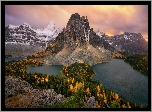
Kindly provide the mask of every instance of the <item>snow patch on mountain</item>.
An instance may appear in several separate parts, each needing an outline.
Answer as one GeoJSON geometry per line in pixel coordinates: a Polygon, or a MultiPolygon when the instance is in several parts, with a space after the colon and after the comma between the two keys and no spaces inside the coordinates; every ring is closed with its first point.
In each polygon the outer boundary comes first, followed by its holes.
{"type": "Polygon", "coordinates": [[[98,32],[97,30],[96,34],[101,37],[104,35],[105,35],[105,33],[100,31],[99,30],[98,28],[98,32]]]}
{"type": "Polygon", "coordinates": [[[34,30],[38,35],[42,35],[51,36],[53,38],[54,38],[59,34],[60,30],[58,27],[57,29],[57,27],[54,22],[55,21],[50,20],[50,22],[47,26],[47,27],[42,29],[38,29],[34,30]]]}

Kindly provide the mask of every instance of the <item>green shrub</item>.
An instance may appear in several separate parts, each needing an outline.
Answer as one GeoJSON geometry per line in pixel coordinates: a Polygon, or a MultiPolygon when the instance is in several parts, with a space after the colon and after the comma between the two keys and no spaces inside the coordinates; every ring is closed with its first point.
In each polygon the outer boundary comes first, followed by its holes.
{"type": "Polygon", "coordinates": [[[116,101],[113,102],[110,106],[110,108],[120,108],[120,102],[116,100],[116,101]]]}

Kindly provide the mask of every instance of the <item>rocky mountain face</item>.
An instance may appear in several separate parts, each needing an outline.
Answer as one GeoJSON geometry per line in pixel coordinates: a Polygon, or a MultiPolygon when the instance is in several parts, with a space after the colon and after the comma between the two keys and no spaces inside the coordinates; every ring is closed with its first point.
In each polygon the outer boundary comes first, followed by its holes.
{"type": "Polygon", "coordinates": [[[65,28],[63,28],[62,32],[57,36],[55,41],[56,41],[58,45],[56,46],[57,48],[55,52],[56,53],[57,53],[62,50],[64,45],[63,43],[66,43],[71,50],[74,50],[77,46],[81,46],[86,44],[87,41],[90,42],[88,43],[94,47],[103,47],[108,50],[113,51],[116,49],[110,45],[108,45],[110,44],[103,39],[99,37],[101,36],[96,35],[96,34],[93,30],[93,28],[90,28],[89,23],[87,17],[84,16],[80,17],[81,16],[77,13],[74,14],[72,14],[65,28]]]}
{"type": "Polygon", "coordinates": [[[91,65],[105,61],[110,60],[110,51],[114,51],[116,49],[113,47],[107,42],[103,39],[98,36],[93,30],[93,28],[90,28],[89,23],[87,17],[82,16],[82,17],[77,13],[73,14],[72,14],[65,28],[63,28],[62,32],[56,37],[55,42],[46,48],[45,53],[46,51],[45,57],[46,55],[45,61],[46,59],[47,63],[54,64],[60,64],[67,65],[71,64],[75,62],[85,62],[91,65]]]}
{"type": "Polygon", "coordinates": [[[29,24],[25,23],[24,23],[21,25],[17,26],[11,25],[11,24],[6,27],[5,28],[5,49],[6,55],[12,55],[13,57],[16,56],[21,56],[18,54],[24,55],[22,56],[32,55],[32,54],[37,52],[41,50],[53,42],[54,42],[55,37],[59,34],[60,30],[55,24],[54,22],[50,21],[50,22],[46,28],[40,29],[36,29],[36,30],[32,28],[29,24]],[[26,51],[31,51],[31,49],[34,49],[32,53],[24,52],[26,51]],[[12,47],[11,51],[9,50],[10,46],[12,47]],[[25,51],[24,50],[25,48],[25,51]]]}
{"type": "Polygon", "coordinates": [[[141,53],[146,53],[147,55],[148,51],[148,43],[143,37],[140,33],[136,33],[126,32],[122,33],[124,34],[111,36],[110,37],[104,33],[102,33],[104,32],[100,33],[99,30],[97,34],[106,41],[117,50],[120,51],[126,51],[130,53],[136,53],[140,54],[141,53]]]}
{"type": "Polygon", "coordinates": [[[30,56],[38,52],[38,51],[42,51],[44,49],[42,47],[36,46],[32,46],[24,44],[15,44],[7,43],[7,45],[5,45],[5,53],[6,57],[8,55],[11,57],[25,57],[30,56]]]}

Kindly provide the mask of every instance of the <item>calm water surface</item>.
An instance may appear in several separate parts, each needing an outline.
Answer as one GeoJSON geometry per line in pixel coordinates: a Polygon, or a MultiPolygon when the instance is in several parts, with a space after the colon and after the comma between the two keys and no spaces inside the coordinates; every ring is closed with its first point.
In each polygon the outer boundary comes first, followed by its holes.
{"type": "Polygon", "coordinates": [[[143,75],[139,72],[133,69],[132,68],[129,64],[125,63],[123,60],[117,59],[112,59],[112,61],[110,62],[99,64],[92,66],[94,71],[97,74],[92,78],[95,80],[99,80],[102,85],[108,88],[109,88],[120,95],[121,96],[132,102],[136,102],[138,104],[148,104],[148,77],[143,75]]]}
{"type": "Polygon", "coordinates": [[[61,75],[60,71],[62,70],[63,66],[64,65],[43,65],[43,66],[29,67],[27,68],[27,72],[30,73],[36,73],[34,72],[38,73],[42,73],[50,75],[61,75]]]}
{"type": "Polygon", "coordinates": [[[25,57],[17,57],[13,58],[5,58],[5,62],[7,62],[15,60],[15,61],[23,59],[25,57]]]}

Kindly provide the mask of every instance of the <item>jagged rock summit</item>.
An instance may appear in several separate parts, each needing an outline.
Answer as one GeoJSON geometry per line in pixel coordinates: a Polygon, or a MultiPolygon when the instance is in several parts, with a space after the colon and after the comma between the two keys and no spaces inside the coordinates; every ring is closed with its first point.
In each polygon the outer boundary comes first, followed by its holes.
{"type": "Polygon", "coordinates": [[[63,28],[62,32],[57,36],[55,42],[46,48],[45,53],[45,60],[47,63],[48,64],[54,65],[55,64],[69,65],[75,62],[83,62],[93,65],[97,63],[101,63],[104,61],[108,61],[111,59],[110,54],[111,56],[111,52],[109,51],[114,51],[114,48],[112,47],[96,34],[93,30],[93,28],[90,28],[87,16],[85,17],[86,16],[79,17],[81,16],[77,13],[73,14],[72,14],[65,28],[63,28]]]}

